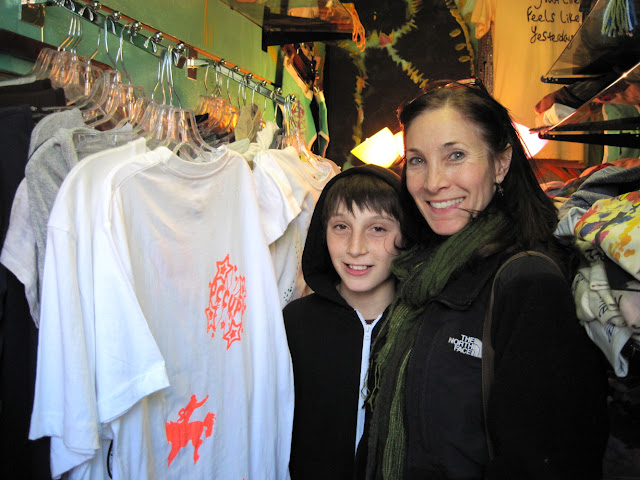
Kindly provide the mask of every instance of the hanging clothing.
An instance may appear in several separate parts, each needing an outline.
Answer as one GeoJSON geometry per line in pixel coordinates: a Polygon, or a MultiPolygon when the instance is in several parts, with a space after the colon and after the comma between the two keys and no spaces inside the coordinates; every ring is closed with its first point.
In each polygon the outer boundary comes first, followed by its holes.
{"type": "Polygon", "coordinates": [[[270,148],[275,133],[278,127],[274,122],[267,122],[261,131],[257,133],[255,142],[248,142],[247,138],[232,143],[228,147],[241,153],[251,166],[256,184],[263,228],[269,247],[275,270],[282,307],[310,292],[303,278],[301,261],[302,251],[313,210],[323,188],[341,169],[333,162],[325,158],[314,156],[311,162],[302,160],[293,146],[281,150],[270,148]]]}
{"type": "Polygon", "coordinates": [[[78,158],[73,141],[73,129],[59,129],[50,138],[45,141],[33,152],[25,169],[25,177],[27,184],[31,223],[33,227],[36,240],[37,251],[38,281],[38,290],[41,291],[41,281],[44,265],[47,222],[52,207],[61,184],[69,172],[78,162],[78,158]]]}
{"type": "MultiPolygon", "coordinates": [[[[258,153],[254,158],[254,172],[262,167],[262,163],[271,164],[275,171],[274,159],[290,185],[284,184],[284,194],[285,203],[282,208],[289,209],[283,213],[288,226],[282,234],[268,245],[278,281],[280,300],[282,306],[310,292],[304,280],[302,269],[302,253],[313,211],[323,188],[340,170],[338,166],[330,160],[322,159],[311,162],[302,161],[293,146],[280,150],[272,149],[258,153]]],[[[271,209],[268,198],[262,197],[260,204],[271,209]]],[[[265,190],[259,184],[258,189],[259,195],[265,190]]],[[[283,178],[282,173],[276,178],[283,178]]]]}
{"type": "Polygon", "coordinates": [[[58,195],[49,222],[43,288],[37,383],[31,437],[51,435],[60,449],[52,453],[52,472],[57,475],[101,452],[100,438],[114,439],[110,468],[113,478],[287,478],[293,403],[292,375],[273,270],[260,224],[255,187],[249,168],[242,157],[225,149],[204,163],[186,163],[163,147],[135,157],[98,180],[92,170],[97,162],[85,158],[69,176],[58,195]],[[79,288],[81,317],[66,315],[66,296],[79,288]],[[82,228],[93,228],[89,244],[79,249],[82,228]],[[74,372],[61,383],[52,376],[54,372],[74,372]],[[97,217],[87,218],[93,207],[97,217]]]}
{"type": "MultiPolygon", "coordinates": [[[[40,262],[38,262],[38,247],[34,227],[31,217],[27,184],[23,167],[20,174],[22,180],[15,193],[11,210],[11,220],[5,243],[0,256],[0,262],[8,268],[20,281],[24,286],[32,318],[37,327],[39,321],[40,308],[39,295],[39,284],[42,272],[45,251],[41,252],[40,262]]],[[[77,109],[72,109],[50,114],[39,121],[32,130],[30,139],[28,143],[28,158],[60,129],[71,129],[83,127],[81,112],[77,109]]],[[[47,219],[49,210],[57,193],[57,188],[52,188],[47,201],[49,207],[45,205],[47,219]]],[[[40,156],[46,163],[47,153],[40,156]]],[[[72,158],[69,162],[73,165],[77,162],[72,158]]],[[[47,228],[45,219],[43,228],[47,228]]],[[[41,246],[45,241],[41,239],[41,246]]]]}
{"type": "Polygon", "coordinates": [[[28,105],[0,108],[0,141],[4,152],[0,157],[0,168],[2,172],[0,179],[0,249],[3,245],[9,224],[11,207],[16,190],[24,175],[24,169],[27,162],[29,142],[34,123],[28,105]]]}
{"type": "MultiPolygon", "coordinates": [[[[0,478],[26,478],[37,480],[50,478],[48,460],[49,443],[47,438],[36,442],[28,442],[29,418],[33,400],[33,382],[35,374],[37,332],[31,320],[23,286],[12,272],[2,264],[0,271],[0,429],[3,434],[0,439],[0,478]]],[[[21,106],[0,108],[0,140],[3,150],[0,162],[0,249],[9,242],[11,212],[14,195],[24,175],[24,169],[28,156],[29,141],[33,123],[29,106],[21,106]]]]}

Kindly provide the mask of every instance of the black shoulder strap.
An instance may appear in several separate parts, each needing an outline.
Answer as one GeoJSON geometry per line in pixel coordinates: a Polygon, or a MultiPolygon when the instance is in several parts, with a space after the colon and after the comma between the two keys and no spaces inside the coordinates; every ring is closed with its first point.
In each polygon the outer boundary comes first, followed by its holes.
{"type": "Polygon", "coordinates": [[[482,384],[483,406],[485,431],[490,460],[494,457],[494,453],[493,444],[490,437],[487,423],[488,403],[491,388],[493,380],[494,368],[494,351],[491,336],[494,295],[496,281],[502,271],[512,262],[525,256],[536,256],[547,259],[551,263],[562,273],[555,261],[546,255],[535,251],[521,251],[508,258],[500,267],[497,271],[494,277],[484,323],[483,327],[482,344],[482,384]]]}

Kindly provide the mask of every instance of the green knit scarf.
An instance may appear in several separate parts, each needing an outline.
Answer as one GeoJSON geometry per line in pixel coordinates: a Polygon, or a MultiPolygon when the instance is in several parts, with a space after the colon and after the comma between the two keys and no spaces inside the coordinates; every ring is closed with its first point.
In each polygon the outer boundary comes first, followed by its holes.
{"type": "Polygon", "coordinates": [[[506,223],[505,214],[494,212],[474,219],[465,227],[434,248],[428,249],[422,246],[416,246],[405,252],[394,261],[392,269],[398,280],[398,292],[390,310],[388,319],[383,326],[375,344],[382,345],[372,364],[374,383],[369,399],[373,412],[370,430],[366,479],[379,478],[391,480],[402,478],[405,454],[404,400],[405,372],[412,346],[420,324],[420,316],[428,300],[441,292],[454,272],[467,263],[473,253],[480,247],[490,242],[506,223]]]}

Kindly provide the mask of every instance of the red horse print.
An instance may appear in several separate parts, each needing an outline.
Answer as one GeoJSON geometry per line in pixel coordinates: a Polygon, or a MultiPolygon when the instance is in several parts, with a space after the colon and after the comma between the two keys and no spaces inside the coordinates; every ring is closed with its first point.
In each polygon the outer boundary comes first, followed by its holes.
{"type": "Polygon", "coordinates": [[[191,442],[194,448],[194,465],[200,457],[197,451],[203,442],[202,437],[203,432],[206,428],[205,438],[210,437],[212,433],[213,426],[216,418],[214,413],[208,412],[205,417],[204,421],[199,421],[189,422],[190,418],[194,411],[205,403],[208,398],[208,394],[205,399],[198,403],[196,395],[192,395],[190,400],[187,406],[179,411],[179,421],[165,423],[165,428],[168,441],[171,443],[171,450],[168,459],[168,467],[181,449],[191,442]]]}

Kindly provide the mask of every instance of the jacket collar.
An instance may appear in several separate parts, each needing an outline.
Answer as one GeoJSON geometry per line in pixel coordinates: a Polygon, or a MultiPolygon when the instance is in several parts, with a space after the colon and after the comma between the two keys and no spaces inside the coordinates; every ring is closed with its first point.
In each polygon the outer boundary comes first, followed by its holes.
{"type": "Polygon", "coordinates": [[[472,266],[463,268],[463,270],[453,276],[440,294],[435,297],[433,301],[444,303],[451,308],[462,310],[467,309],[475,300],[494,276],[504,258],[505,254],[499,253],[473,263],[472,266]]]}

